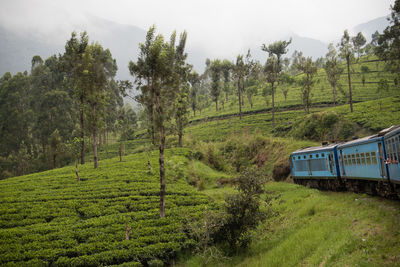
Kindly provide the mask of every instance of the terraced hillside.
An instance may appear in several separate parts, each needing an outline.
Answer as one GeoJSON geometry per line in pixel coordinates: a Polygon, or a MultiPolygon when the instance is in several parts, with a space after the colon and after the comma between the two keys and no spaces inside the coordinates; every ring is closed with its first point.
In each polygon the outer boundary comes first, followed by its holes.
{"type": "MultiPolygon", "coordinates": [[[[362,102],[387,97],[394,95],[399,95],[398,85],[395,85],[396,76],[385,70],[385,61],[379,61],[375,56],[365,56],[354,62],[351,66],[353,98],[353,102],[362,102]],[[389,85],[389,90],[378,90],[378,84],[381,79],[386,80],[389,85]],[[367,67],[368,71],[364,74],[361,70],[362,67],[367,67]],[[361,83],[363,75],[365,78],[365,84],[361,83]]],[[[332,90],[327,78],[325,70],[320,68],[315,78],[317,82],[312,90],[312,104],[317,105],[328,104],[333,106],[332,94],[332,90]]],[[[282,92],[282,85],[278,85],[275,96],[275,107],[278,109],[297,108],[302,109],[301,90],[300,86],[295,83],[289,87],[286,100],[282,92]]],[[[195,120],[206,118],[210,119],[217,116],[221,116],[238,113],[238,106],[236,94],[232,93],[228,101],[224,104],[224,108],[220,107],[218,113],[215,109],[215,103],[210,102],[210,106],[204,109],[201,114],[198,111],[194,117],[192,112],[190,119],[195,120]]],[[[266,82],[261,82],[257,87],[257,94],[253,98],[253,107],[250,106],[246,95],[242,109],[243,112],[256,112],[262,110],[269,111],[271,108],[271,96],[266,106],[266,101],[262,94],[262,87],[267,86],[266,82]]],[[[348,103],[348,91],[347,72],[344,71],[339,81],[338,104],[343,104],[348,103]]],[[[302,74],[295,76],[295,80],[301,79],[302,74]]],[[[343,67],[345,70],[345,63],[343,63],[343,67]]]]}
{"type": "MultiPolygon", "coordinates": [[[[182,223],[185,215],[197,217],[208,204],[208,197],[189,186],[184,178],[171,171],[167,179],[166,218],[159,219],[159,179],[156,171],[150,175],[147,171],[147,154],[134,154],[124,158],[124,162],[119,162],[119,158],[101,161],[99,168],[95,170],[89,164],[80,167],[81,182],[77,182],[73,167],[67,167],[50,171],[6,179],[0,181],[0,266],[91,266],[110,265],[139,266],[162,261],[167,262],[179,251],[192,243],[182,231],[182,223]]],[[[171,164],[180,163],[185,165],[188,149],[175,149],[167,151],[167,170],[171,169],[171,164]]],[[[153,169],[158,169],[155,152],[150,158],[153,169]]]]}

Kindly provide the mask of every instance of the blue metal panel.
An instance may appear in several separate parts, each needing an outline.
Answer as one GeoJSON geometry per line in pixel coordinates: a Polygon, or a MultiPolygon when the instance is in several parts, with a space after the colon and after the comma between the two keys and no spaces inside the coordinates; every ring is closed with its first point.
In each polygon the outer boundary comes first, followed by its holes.
{"type": "Polygon", "coordinates": [[[303,151],[300,150],[292,153],[290,158],[291,162],[291,172],[293,178],[336,178],[337,170],[337,163],[335,153],[335,146],[331,146],[328,148],[324,147],[308,148],[303,151]]]}
{"type": "Polygon", "coordinates": [[[390,181],[396,183],[400,183],[400,128],[397,128],[399,129],[393,131],[386,134],[384,138],[385,140],[385,151],[387,167],[389,175],[390,181]]]}
{"type": "Polygon", "coordinates": [[[337,147],[339,156],[340,173],[343,178],[362,179],[370,179],[386,181],[388,180],[386,168],[384,161],[384,154],[383,137],[373,137],[361,139],[360,142],[354,141],[342,144],[337,147]]]}

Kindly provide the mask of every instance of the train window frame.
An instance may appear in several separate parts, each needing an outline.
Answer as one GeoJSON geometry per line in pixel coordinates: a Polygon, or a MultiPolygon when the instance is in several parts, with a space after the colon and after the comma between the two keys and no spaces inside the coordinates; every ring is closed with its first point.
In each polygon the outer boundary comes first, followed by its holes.
{"type": "Polygon", "coordinates": [[[356,165],[356,160],[355,155],[353,152],[351,155],[352,163],[352,165],[356,165]]]}
{"type": "Polygon", "coordinates": [[[397,152],[395,138],[394,136],[391,140],[392,140],[392,149],[393,153],[392,151],[393,156],[393,160],[397,162],[398,161],[397,152]]]}
{"type": "Polygon", "coordinates": [[[347,156],[345,153],[343,156],[344,161],[343,159],[343,161],[345,166],[347,166],[348,165],[347,156]]]}
{"type": "Polygon", "coordinates": [[[390,139],[389,139],[385,141],[386,150],[387,158],[390,160],[392,160],[391,154],[391,150],[390,139]]]}
{"type": "Polygon", "coordinates": [[[364,165],[366,164],[365,157],[365,153],[363,152],[360,153],[361,160],[361,164],[364,165]]]}
{"type": "Polygon", "coordinates": [[[356,161],[357,165],[361,165],[360,154],[361,153],[356,153],[356,161]]]}
{"type": "Polygon", "coordinates": [[[372,161],[371,162],[370,152],[367,152],[365,153],[366,157],[366,163],[367,165],[371,165],[372,161]]]}
{"type": "Polygon", "coordinates": [[[377,160],[376,153],[377,152],[373,151],[371,153],[372,164],[375,165],[377,165],[377,160]]]}

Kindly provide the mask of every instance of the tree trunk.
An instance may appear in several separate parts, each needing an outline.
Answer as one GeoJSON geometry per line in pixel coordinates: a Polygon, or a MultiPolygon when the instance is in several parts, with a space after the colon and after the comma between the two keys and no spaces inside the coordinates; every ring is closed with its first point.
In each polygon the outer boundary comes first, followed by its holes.
{"type": "Polygon", "coordinates": [[[76,160],[75,168],[75,172],[77,177],[77,181],[80,182],[80,176],[78,170],[78,163],[76,160]]]}
{"type": "Polygon", "coordinates": [[[196,116],[196,109],[193,109],[194,117],[196,116]]]}
{"type": "Polygon", "coordinates": [[[103,145],[106,145],[107,141],[106,136],[106,128],[103,133],[103,145]]]}
{"type": "Polygon", "coordinates": [[[215,101],[216,105],[216,111],[218,111],[218,99],[217,97],[215,101]]]}
{"type": "Polygon", "coordinates": [[[353,112],[353,108],[352,95],[351,83],[350,68],[350,60],[349,56],[346,57],[347,67],[348,77],[349,93],[349,99],[351,112],[353,112]]]}
{"type": "Polygon", "coordinates": [[[84,134],[84,114],[83,107],[82,107],[84,99],[82,95],[81,97],[81,102],[80,119],[80,125],[81,131],[80,135],[81,139],[81,164],[85,164],[85,151],[84,134]]]}
{"type": "Polygon", "coordinates": [[[159,155],[160,175],[160,218],[164,218],[165,216],[165,199],[166,189],[165,176],[164,157],[165,139],[164,126],[160,124],[160,138],[159,155]]]}
{"type": "Polygon", "coordinates": [[[56,153],[54,153],[53,156],[53,169],[56,168],[56,153]]]}
{"type": "Polygon", "coordinates": [[[182,147],[182,135],[184,135],[180,132],[178,135],[179,141],[178,146],[181,147],[182,147]]]}
{"type": "Polygon", "coordinates": [[[333,98],[334,106],[336,106],[336,89],[335,84],[333,87],[332,85],[333,93],[333,98]]]}
{"type": "Polygon", "coordinates": [[[122,162],[122,142],[121,144],[120,142],[119,151],[120,162],[122,162]]]}
{"type": "Polygon", "coordinates": [[[93,143],[94,159],[94,168],[97,168],[98,166],[97,148],[97,129],[98,128],[94,127],[93,132],[93,143]]]}
{"type": "Polygon", "coordinates": [[[148,160],[147,165],[148,169],[148,173],[151,173],[151,164],[150,160],[148,160]]]}
{"type": "Polygon", "coordinates": [[[271,89],[272,105],[272,127],[275,128],[275,119],[274,114],[275,116],[274,112],[275,114],[274,98],[274,83],[271,83],[272,91],[271,89]]]}
{"type": "Polygon", "coordinates": [[[242,118],[241,103],[241,91],[240,84],[240,80],[238,80],[238,93],[239,109],[239,117],[241,121],[242,118]]]}

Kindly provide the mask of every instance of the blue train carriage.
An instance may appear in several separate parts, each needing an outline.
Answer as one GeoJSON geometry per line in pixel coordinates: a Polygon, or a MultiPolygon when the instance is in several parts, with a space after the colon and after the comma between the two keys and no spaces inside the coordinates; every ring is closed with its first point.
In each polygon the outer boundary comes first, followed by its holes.
{"type": "Polygon", "coordinates": [[[329,190],[340,191],[344,189],[343,183],[341,181],[339,173],[337,151],[337,144],[332,144],[323,146],[304,148],[293,152],[290,156],[290,161],[291,175],[295,183],[314,188],[329,190]]]}
{"type": "Polygon", "coordinates": [[[388,170],[386,165],[385,152],[384,137],[378,134],[343,143],[337,146],[339,162],[340,175],[346,186],[347,190],[359,193],[363,193],[363,192],[375,195],[377,194],[386,197],[390,197],[393,193],[389,180],[388,170]]]}
{"type": "Polygon", "coordinates": [[[396,125],[398,126],[393,126],[380,132],[380,134],[384,134],[385,149],[386,155],[386,164],[390,181],[393,185],[393,189],[397,194],[400,199],[400,125],[396,125]]]}

